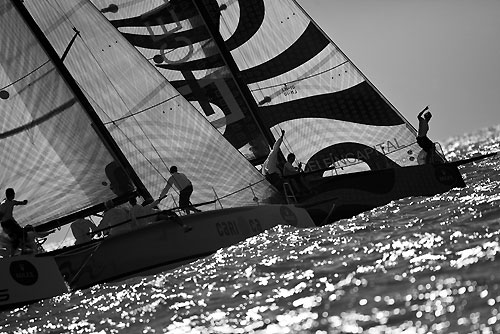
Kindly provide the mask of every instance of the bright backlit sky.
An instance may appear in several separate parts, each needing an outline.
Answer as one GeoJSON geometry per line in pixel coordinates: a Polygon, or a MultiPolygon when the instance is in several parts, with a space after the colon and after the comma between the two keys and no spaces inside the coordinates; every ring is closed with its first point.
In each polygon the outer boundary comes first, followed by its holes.
{"type": "Polygon", "coordinates": [[[416,127],[417,123],[416,114],[428,104],[433,115],[430,125],[429,138],[436,140],[442,140],[500,123],[500,0],[298,0],[298,2],[315,21],[395,107],[416,127]]]}

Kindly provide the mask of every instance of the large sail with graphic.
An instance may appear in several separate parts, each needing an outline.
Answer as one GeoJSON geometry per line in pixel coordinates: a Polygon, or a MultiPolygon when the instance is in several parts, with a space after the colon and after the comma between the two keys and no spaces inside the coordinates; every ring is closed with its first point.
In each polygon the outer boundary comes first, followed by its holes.
{"type": "MultiPolygon", "coordinates": [[[[192,180],[195,189],[192,198],[193,203],[212,201],[216,196],[224,207],[254,204],[254,197],[264,200],[270,186],[245,158],[181,95],[165,79],[139,52],[124,39],[89,1],[50,0],[23,3],[59,56],[66,52],[64,64],[138,176],[151,195],[157,199],[169,176],[169,167],[175,165],[192,180]],[[70,43],[76,31],[80,31],[74,42],[70,43]]],[[[85,112],[73,95],[30,30],[18,16],[9,1],[2,0],[1,40],[4,47],[0,57],[1,71],[1,104],[4,111],[0,144],[13,156],[5,155],[2,161],[1,179],[2,188],[15,187],[20,199],[28,199],[32,205],[16,208],[16,217],[21,224],[31,223],[35,225],[113,198],[105,171],[106,166],[115,159],[101,142],[85,112]]],[[[161,203],[167,206],[175,206],[176,195],[161,203]]]]}
{"type": "Polygon", "coordinates": [[[189,1],[99,1],[92,1],[111,21],[116,28],[170,81],[172,85],[204,115],[225,137],[236,148],[250,161],[261,161],[266,157],[269,151],[267,143],[271,135],[267,132],[267,140],[258,122],[252,115],[248,101],[244,96],[233,73],[224,61],[202,18],[198,13],[194,4],[189,1]]]}
{"type": "MultiPolygon", "coordinates": [[[[374,170],[390,167],[416,165],[419,149],[415,141],[415,130],[381,94],[293,0],[226,0],[140,1],[136,2],[93,0],[109,20],[155,65],[166,70],[162,72],[168,79],[182,73],[182,69],[199,66],[199,79],[203,78],[203,70],[208,72],[226,66],[238,80],[239,88],[259,123],[277,139],[282,128],[286,130],[283,153],[294,152],[298,161],[306,162],[309,171],[335,167],[334,173],[345,173],[369,169],[374,170]],[[150,37],[152,29],[147,27],[141,19],[153,13],[158,21],[166,24],[166,28],[160,24],[155,25],[154,39],[150,37]],[[162,50],[167,56],[178,53],[176,67],[160,64],[162,50]],[[210,53],[192,52],[200,45],[210,45],[210,53]],[[175,24],[180,27],[178,32],[172,28],[175,24]],[[171,19],[174,12],[177,20],[171,19]],[[169,14],[162,11],[166,7],[169,14]],[[175,44],[175,40],[185,42],[175,44]]],[[[255,138],[261,134],[254,132],[255,138]]]]}

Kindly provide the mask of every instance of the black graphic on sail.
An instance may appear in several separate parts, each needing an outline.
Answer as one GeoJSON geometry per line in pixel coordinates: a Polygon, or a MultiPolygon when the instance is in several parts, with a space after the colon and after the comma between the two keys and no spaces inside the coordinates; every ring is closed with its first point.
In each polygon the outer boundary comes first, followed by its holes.
{"type": "MultiPolygon", "coordinates": [[[[124,1],[112,1],[117,7],[117,12],[105,14],[122,33],[175,84],[176,88],[191,101],[198,101],[206,115],[211,112],[207,105],[224,105],[220,100],[227,100],[227,95],[219,89],[204,89],[204,80],[215,75],[224,76],[229,70],[237,80],[226,80],[226,86],[230,89],[245,117],[225,128],[225,137],[237,148],[244,152],[243,143],[251,138],[262,138],[256,127],[245,133],[246,138],[240,141],[234,134],[233,128],[241,135],[240,124],[259,124],[263,126],[262,134],[271,133],[275,137],[268,141],[268,146],[285,128],[286,138],[282,148],[285,154],[294,152],[298,161],[306,162],[309,170],[335,166],[335,173],[344,173],[395,166],[416,165],[419,149],[415,142],[415,130],[363,75],[331,40],[315,24],[293,0],[252,0],[238,1],[193,0],[164,2],[160,4],[132,5],[124,1]],[[166,56],[175,61],[167,61],[158,55],[163,49],[166,56]],[[215,31],[224,43],[219,43],[215,31]]],[[[94,1],[100,9],[109,6],[109,1],[94,1]]]]}
{"type": "Polygon", "coordinates": [[[192,2],[175,0],[158,4],[130,4],[117,2],[111,5],[101,1],[93,1],[124,36],[143,53],[187,100],[192,102],[203,115],[222,133],[227,140],[250,160],[261,161],[268,153],[267,141],[250,111],[249,105],[243,96],[232,73],[226,64],[196,8],[192,2]]]}

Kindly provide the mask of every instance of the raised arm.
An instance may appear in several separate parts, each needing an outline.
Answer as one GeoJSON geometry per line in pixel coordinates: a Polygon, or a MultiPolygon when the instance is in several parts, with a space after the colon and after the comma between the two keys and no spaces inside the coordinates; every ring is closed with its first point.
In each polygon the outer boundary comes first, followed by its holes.
{"type": "Polygon", "coordinates": [[[280,145],[282,144],[285,132],[285,130],[281,130],[281,135],[279,139],[274,143],[273,148],[272,150],[275,151],[278,149],[279,149],[280,145]]]}
{"type": "Polygon", "coordinates": [[[429,109],[429,106],[427,106],[418,114],[417,118],[419,119],[422,118],[424,113],[429,109]]]}

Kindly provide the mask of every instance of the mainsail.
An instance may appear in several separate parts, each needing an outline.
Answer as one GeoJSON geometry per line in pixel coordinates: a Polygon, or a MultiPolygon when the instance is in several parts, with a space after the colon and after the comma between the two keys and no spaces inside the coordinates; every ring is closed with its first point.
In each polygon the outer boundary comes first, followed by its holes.
{"type": "MultiPolygon", "coordinates": [[[[89,1],[50,0],[23,2],[29,12],[59,55],[65,51],[76,30],[80,32],[64,59],[64,64],[151,195],[157,198],[169,176],[168,167],[175,165],[190,177],[194,184],[193,203],[213,200],[216,195],[224,207],[254,204],[253,198],[265,199],[270,186],[244,157],[222,137],[218,131],[134,49],[89,1]]],[[[40,225],[45,222],[113,198],[115,194],[109,188],[104,168],[115,160],[96,133],[86,113],[27,26],[14,9],[10,1],[2,0],[0,8],[3,51],[0,56],[1,107],[4,112],[0,142],[5,152],[12,152],[11,158],[2,159],[1,179],[2,188],[14,187],[21,199],[30,199],[29,205],[16,210],[16,218],[22,224],[40,225]]]]}
{"type": "Polygon", "coordinates": [[[2,48],[0,55],[0,82],[2,121],[0,127],[0,146],[2,153],[0,173],[0,183],[2,193],[7,188],[14,188],[20,200],[28,199],[28,205],[15,207],[15,217],[22,224],[40,224],[113,198],[113,192],[101,184],[105,179],[104,167],[115,159],[106,148],[92,127],[91,121],[80,103],[31,32],[26,24],[9,1],[4,0],[0,2],[0,44],[2,48]]]}
{"type": "MultiPolygon", "coordinates": [[[[415,141],[415,129],[379,92],[332,41],[320,29],[294,0],[202,0],[140,1],[92,0],[110,21],[170,80],[181,80],[183,85],[193,86],[196,79],[201,87],[204,79],[223,69],[229,69],[239,85],[229,96],[242,95],[253,114],[245,114],[247,121],[253,116],[262,127],[261,131],[247,132],[247,138],[261,138],[271,132],[276,140],[282,128],[287,130],[283,153],[294,152],[298,161],[306,162],[309,172],[333,167],[333,173],[346,173],[364,170],[375,170],[390,167],[416,165],[419,148],[415,141]],[[163,54],[176,60],[175,64],[166,64],[163,54]],[[187,78],[185,72],[193,73],[187,78]]],[[[242,151],[249,148],[226,133],[226,137],[234,146],[242,151]]],[[[226,92],[205,92],[209,98],[226,92]]],[[[189,100],[197,99],[197,95],[189,94],[189,100]]]]}

